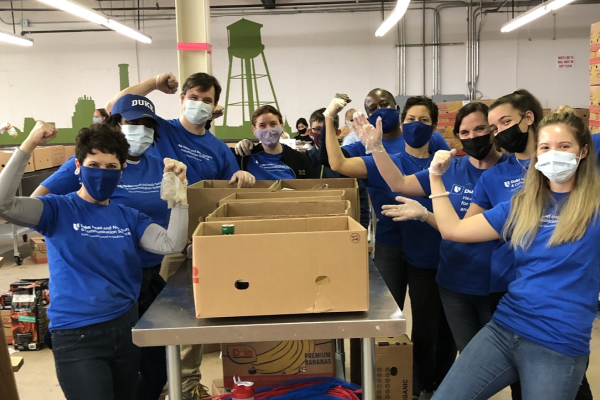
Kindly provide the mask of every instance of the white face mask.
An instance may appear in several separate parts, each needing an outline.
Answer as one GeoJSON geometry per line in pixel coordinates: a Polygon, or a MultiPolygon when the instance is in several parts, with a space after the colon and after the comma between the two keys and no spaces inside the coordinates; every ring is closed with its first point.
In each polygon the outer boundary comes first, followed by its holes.
{"type": "Polygon", "coordinates": [[[346,122],[346,126],[352,131],[353,131],[353,122],[347,120],[346,122]]]}
{"type": "Polygon", "coordinates": [[[551,150],[538,156],[538,160],[535,166],[535,168],[541,172],[551,181],[555,183],[563,183],[571,178],[575,173],[579,164],[577,155],[573,153],[553,150],[551,150]]]}
{"type": "Polygon", "coordinates": [[[93,124],[101,124],[103,122],[103,118],[101,117],[95,118],[97,117],[93,117],[93,124]]]}
{"type": "Polygon", "coordinates": [[[129,155],[134,156],[139,156],[143,154],[154,141],[154,130],[143,125],[123,125],[121,128],[130,146],[129,151],[129,155]]]}
{"type": "Polygon", "coordinates": [[[195,125],[203,125],[209,120],[212,115],[213,111],[213,106],[200,101],[195,101],[186,99],[184,104],[185,106],[184,114],[189,122],[195,125]]]}

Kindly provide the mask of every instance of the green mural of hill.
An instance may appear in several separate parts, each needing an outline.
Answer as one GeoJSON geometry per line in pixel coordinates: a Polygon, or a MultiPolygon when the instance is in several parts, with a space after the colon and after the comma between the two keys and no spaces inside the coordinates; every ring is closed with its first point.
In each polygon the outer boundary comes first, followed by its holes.
{"type": "MultiPolygon", "coordinates": [[[[94,111],[96,110],[95,103],[90,97],[84,96],[79,99],[75,106],[75,110],[71,119],[73,125],[69,128],[58,127],[58,133],[57,138],[51,143],[58,144],[73,144],[78,133],[81,128],[91,125],[94,111]]],[[[18,136],[14,138],[6,134],[0,135],[0,145],[5,146],[9,146],[20,145],[30,133],[37,121],[33,118],[26,117],[24,121],[23,130],[16,128],[18,132],[18,136]]],[[[47,121],[52,124],[55,123],[47,121]]]]}

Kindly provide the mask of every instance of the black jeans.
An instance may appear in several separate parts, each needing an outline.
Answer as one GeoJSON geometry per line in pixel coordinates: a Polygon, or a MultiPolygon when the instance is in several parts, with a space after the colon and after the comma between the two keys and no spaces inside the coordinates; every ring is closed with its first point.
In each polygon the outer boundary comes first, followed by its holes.
{"type": "Polygon", "coordinates": [[[136,302],[125,314],[112,320],[75,329],[65,330],[56,330],[52,332],[53,351],[57,376],[61,387],[67,400],[87,400],[91,398],[98,400],[130,400],[135,398],[137,389],[137,377],[139,366],[139,348],[133,344],[131,330],[138,320],[138,306],[136,302]]]}
{"type": "MultiPolygon", "coordinates": [[[[159,347],[141,347],[139,374],[139,387],[137,395],[137,400],[158,400],[161,394],[163,388],[167,381],[166,351],[164,346],[159,347]]],[[[164,280],[160,275],[161,264],[154,267],[143,269],[143,275],[142,284],[138,301],[139,305],[139,318],[141,318],[162,290],[166,284],[164,280]]]]}
{"type": "Polygon", "coordinates": [[[415,379],[419,390],[431,392],[438,387],[450,369],[456,358],[457,350],[442,304],[436,279],[437,270],[419,269],[407,263],[409,292],[411,304],[413,322],[411,338],[413,342],[413,352],[415,379]]]}
{"type": "MultiPolygon", "coordinates": [[[[586,375],[584,375],[583,379],[580,386],[576,396],[574,400],[593,400],[593,395],[586,375]]],[[[497,310],[498,305],[502,298],[507,292],[500,292],[496,293],[490,293],[490,309],[492,314],[497,310]]],[[[522,400],[521,392],[521,388],[520,381],[519,381],[509,386],[511,387],[512,400],[522,400]]],[[[589,360],[588,365],[589,367],[589,360]]]]}
{"type": "Polygon", "coordinates": [[[375,253],[374,262],[383,279],[401,310],[403,309],[407,290],[408,279],[407,264],[404,256],[404,252],[402,248],[375,242],[375,253]]]}
{"type": "Polygon", "coordinates": [[[491,315],[488,296],[472,295],[456,292],[440,287],[439,289],[444,309],[447,316],[452,333],[458,349],[461,353],[471,340],[491,319],[491,315]]]}

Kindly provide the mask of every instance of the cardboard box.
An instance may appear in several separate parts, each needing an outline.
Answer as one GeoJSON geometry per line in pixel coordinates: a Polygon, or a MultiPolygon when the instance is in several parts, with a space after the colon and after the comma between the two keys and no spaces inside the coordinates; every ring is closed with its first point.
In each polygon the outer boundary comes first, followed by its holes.
{"type": "Polygon", "coordinates": [[[267,203],[261,202],[234,202],[224,204],[218,208],[206,218],[206,222],[226,222],[238,220],[297,218],[316,216],[349,216],[351,211],[350,201],[322,201],[315,200],[309,201],[295,202],[292,206],[284,202],[271,202],[267,203]]]}
{"type": "Polygon", "coordinates": [[[13,343],[16,350],[40,350],[43,344],[43,338],[48,328],[48,321],[44,304],[48,287],[48,279],[42,279],[38,280],[24,280],[10,284],[10,288],[13,293],[11,309],[11,322],[13,337],[13,343]]]}
{"type": "MultiPolygon", "coordinates": [[[[0,171],[4,169],[4,168],[12,156],[14,152],[17,149],[13,148],[5,148],[0,151],[0,171]]],[[[35,170],[34,167],[33,158],[31,157],[24,172],[26,173],[28,172],[32,172],[35,170]]]]}
{"type": "Polygon", "coordinates": [[[216,379],[212,381],[212,386],[211,395],[213,396],[217,396],[225,394],[224,381],[223,379],[216,379]]]}
{"type": "Polygon", "coordinates": [[[219,180],[204,180],[188,187],[187,192],[189,208],[189,214],[188,237],[191,237],[199,222],[204,221],[204,218],[215,210],[219,205],[219,200],[234,193],[243,192],[264,192],[273,191],[278,188],[278,181],[256,181],[255,188],[239,189],[234,186],[229,185],[229,181],[219,180]]]}
{"type": "Polygon", "coordinates": [[[600,132],[600,126],[598,127],[590,127],[591,134],[599,134],[600,132]]]}
{"type": "Polygon", "coordinates": [[[43,264],[48,262],[47,253],[47,249],[44,237],[36,237],[34,238],[30,238],[30,244],[32,252],[31,257],[32,261],[37,264],[43,264]]]}
{"type": "Polygon", "coordinates": [[[236,193],[219,200],[219,206],[229,203],[242,202],[248,203],[250,202],[254,203],[258,201],[263,202],[297,202],[311,200],[316,200],[323,201],[327,200],[332,201],[338,200],[339,201],[344,199],[345,193],[343,190],[314,190],[310,191],[286,191],[268,192],[246,193],[236,193]]]}
{"type": "Polygon", "coordinates": [[[64,158],[65,162],[70,158],[74,156],[75,156],[75,146],[73,145],[65,145],[67,146],[63,146],[64,154],[64,158]]]}
{"type": "Polygon", "coordinates": [[[401,336],[393,338],[377,338],[375,348],[376,382],[376,400],[411,400],[413,389],[413,344],[405,334],[401,336]]]}
{"type": "Polygon", "coordinates": [[[367,231],[356,221],[349,217],[320,217],[288,219],[244,221],[235,221],[235,235],[222,235],[222,222],[204,222],[199,225],[193,236],[193,288],[197,317],[205,318],[360,311],[368,310],[369,290],[367,240],[367,231]],[[298,243],[309,244],[308,251],[298,251],[298,243]]]}
{"type": "Polygon", "coordinates": [[[592,113],[600,112],[600,111],[596,111],[600,106],[600,86],[590,86],[590,110],[588,110],[592,113]]]}
{"type": "Polygon", "coordinates": [[[439,117],[440,118],[442,118],[442,115],[447,114],[456,114],[464,105],[470,103],[467,101],[454,101],[452,102],[442,102],[436,103],[438,107],[439,117]]]}
{"type": "Polygon", "coordinates": [[[255,388],[267,387],[303,378],[330,377],[335,377],[335,349],[333,340],[295,340],[293,341],[222,344],[224,388],[230,390],[233,386],[233,376],[239,376],[241,380],[247,380],[253,382],[255,388]]]}
{"type": "Polygon", "coordinates": [[[11,321],[11,312],[10,308],[6,308],[8,309],[0,309],[0,315],[7,344],[13,344],[13,337],[11,321]]]}
{"type": "Polygon", "coordinates": [[[600,85],[600,57],[597,57],[590,59],[590,64],[589,68],[590,74],[590,85],[600,85]]]}
{"type": "Polygon", "coordinates": [[[360,221],[360,209],[359,192],[357,180],[353,178],[339,178],[335,179],[306,179],[284,180],[280,180],[280,189],[283,191],[294,190],[299,191],[314,190],[318,191],[337,190],[344,190],[344,200],[350,201],[352,209],[353,217],[355,220],[360,221]],[[325,189],[313,189],[322,186],[327,185],[325,189]]]}
{"type": "Polygon", "coordinates": [[[590,36],[590,45],[600,44],[600,22],[598,22],[591,25],[590,36]]]}
{"type": "Polygon", "coordinates": [[[53,149],[50,147],[36,147],[33,152],[33,156],[34,166],[35,170],[39,170],[51,168],[53,167],[53,149]]]}
{"type": "Polygon", "coordinates": [[[52,167],[56,167],[60,166],[65,163],[65,159],[64,146],[60,145],[55,145],[53,146],[49,146],[49,147],[52,151],[52,167]]]}

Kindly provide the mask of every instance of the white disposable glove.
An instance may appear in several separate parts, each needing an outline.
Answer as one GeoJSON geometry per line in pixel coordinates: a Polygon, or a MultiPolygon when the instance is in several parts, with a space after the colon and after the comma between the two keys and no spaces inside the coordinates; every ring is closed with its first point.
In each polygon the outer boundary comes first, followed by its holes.
{"type": "Polygon", "coordinates": [[[382,124],[381,117],[377,117],[376,128],[372,126],[364,114],[358,112],[353,115],[354,124],[353,124],[354,128],[365,147],[366,151],[366,154],[370,154],[374,152],[385,152],[382,142],[382,124]]]}
{"type": "Polygon", "coordinates": [[[281,139],[289,139],[291,138],[289,133],[285,132],[284,131],[281,135],[281,139]]]}
{"type": "Polygon", "coordinates": [[[334,97],[323,114],[326,117],[335,117],[347,104],[351,102],[351,99],[347,95],[343,94],[336,94],[336,97],[334,97]]]}
{"type": "Polygon", "coordinates": [[[393,218],[393,221],[397,222],[411,220],[418,220],[422,222],[426,221],[429,215],[428,210],[422,205],[418,201],[400,196],[396,197],[396,201],[403,203],[399,205],[385,205],[381,208],[383,209],[382,214],[387,217],[393,218]]]}
{"type": "Polygon", "coordinates": [[[243,139],[235,145],[235,153],[239,156],[241,157],[245,155],[250,155],[254,145],[249,139],[243,139]]]}
{"type": "Polygon", "coordinates": [[[456,155],[456,149],[450,151],[442,150],[438,150],[435,154],[431,162],[429,170],[430,174],[435,175],[442,175],[448,170],[453,157],[456,155]]]}
{"type": "Polygon", "coordinates": [[[186,173],[187,169],[186,165],[176,160],[165,158],[164,161],[165,165],[163,177],[161,184],[161,199],[167,201],[169,210],[177,204],[187,201],[187,186],[186,173]]]}

